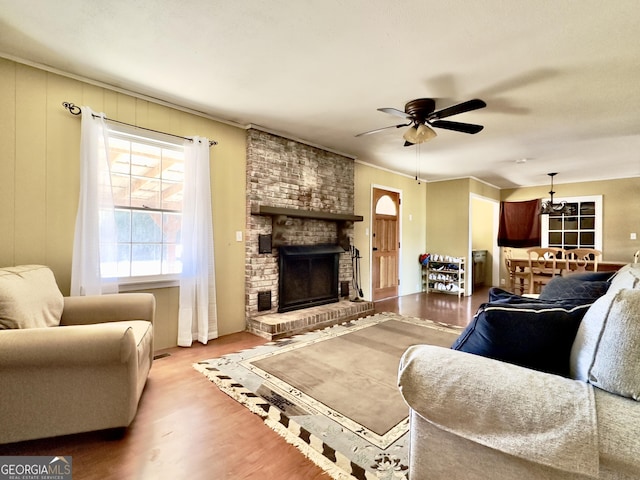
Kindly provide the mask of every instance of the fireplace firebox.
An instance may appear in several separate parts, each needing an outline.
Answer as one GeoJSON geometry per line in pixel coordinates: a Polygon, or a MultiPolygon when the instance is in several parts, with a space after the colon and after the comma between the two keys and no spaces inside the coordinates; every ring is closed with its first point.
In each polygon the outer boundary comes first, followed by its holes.
{"type": "Polygon", "coordinates": [[[281,313],[339,301],[339,254],[346,252],[339,245],[290,245],[279,247],[279,293],[278,312],[281,313]]]}

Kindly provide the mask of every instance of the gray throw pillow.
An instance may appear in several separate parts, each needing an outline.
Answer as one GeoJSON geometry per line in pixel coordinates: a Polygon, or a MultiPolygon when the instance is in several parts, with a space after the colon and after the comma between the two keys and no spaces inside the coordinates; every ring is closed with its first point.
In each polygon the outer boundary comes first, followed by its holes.
{"type": "Polygon", "coordinates": [[[640,400],[640,363],[637,356],[640,351],[640,289],[621,289],[598,299],[590,308],[583,319],[572,347],[570,375],[575,379],[586,381],[603,390],[622,396],[640,400]]]}

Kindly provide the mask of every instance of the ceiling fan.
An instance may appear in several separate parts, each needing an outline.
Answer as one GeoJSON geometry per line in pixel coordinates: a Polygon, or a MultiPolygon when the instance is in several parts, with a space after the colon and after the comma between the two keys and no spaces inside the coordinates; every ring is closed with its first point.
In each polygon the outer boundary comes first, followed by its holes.
{"type": "Polygon", "coordinates": [[[404,134],[405,146],[423,143],[435,137],[437,133],[430,127],[442,128],[470,134],[475,134],[481,131],[484,127],[480,125],[442,120],[443,118],[486,107],[486,103],[479,99],[474,99],[435,111],[435,100],[430,98],[422,98],[409,101],[405,106],[404,111],[393,108],[377,108],[380,111],[405,118],[410,122],[397,125],[388,126],[357,134],[356,137],[372,134],[390,128],[399,128],[407,126],[412,126],[404,134]]]}

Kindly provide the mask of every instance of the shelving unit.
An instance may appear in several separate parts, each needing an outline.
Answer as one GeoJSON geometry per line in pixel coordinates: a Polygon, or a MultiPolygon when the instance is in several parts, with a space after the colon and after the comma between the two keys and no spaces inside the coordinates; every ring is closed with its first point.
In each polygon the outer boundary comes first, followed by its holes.
{"type": "Polygon", "coordinates": [[[423,286],[425,284],[427,293],[437,293],[454,294],[460,297],[464,295],[465,288],[466,266],[465,257],[460,257],[452,258],[444,257],[444,260],[432,260],[422,267],[423,286]]]}

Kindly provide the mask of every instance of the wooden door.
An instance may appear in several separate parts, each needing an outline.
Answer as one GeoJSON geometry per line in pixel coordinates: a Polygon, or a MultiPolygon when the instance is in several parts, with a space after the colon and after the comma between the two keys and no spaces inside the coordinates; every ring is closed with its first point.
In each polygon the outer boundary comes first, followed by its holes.
{"type": "Polygon", "coordinates": [[[374,209],[372,233],[373,291],[373,301],[397,296],[399,281],[399,212],[400,198],[399,193],[375,188],[373,192],[373,201],[374,209]]]}

